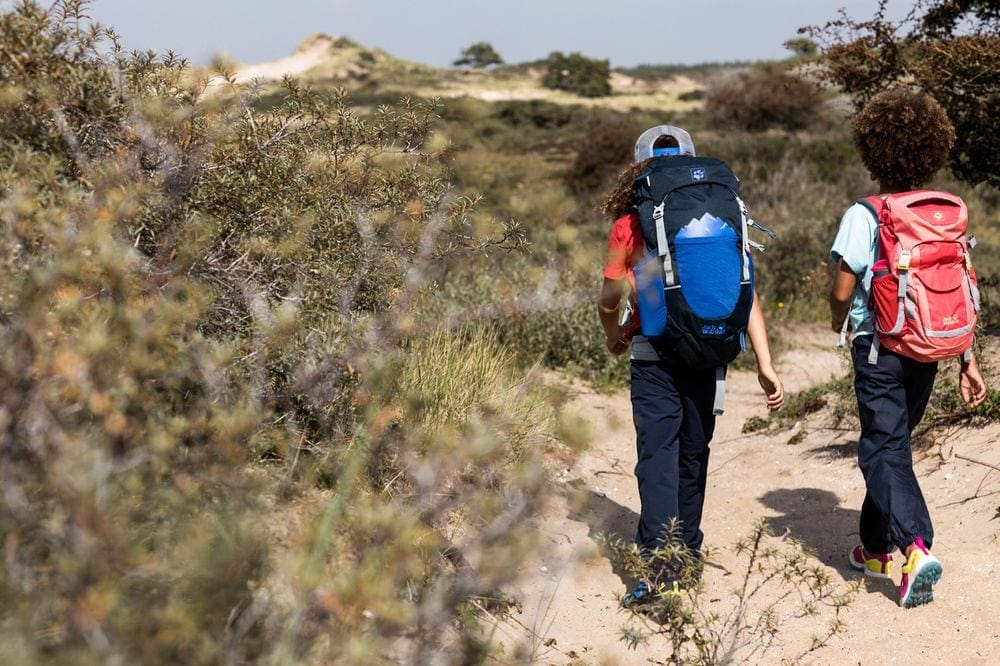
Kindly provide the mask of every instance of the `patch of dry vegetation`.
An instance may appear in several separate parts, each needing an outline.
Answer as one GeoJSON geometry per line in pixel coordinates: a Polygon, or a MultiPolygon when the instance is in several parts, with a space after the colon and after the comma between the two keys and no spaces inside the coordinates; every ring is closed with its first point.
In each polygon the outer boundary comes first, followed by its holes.
{"type": "Polygon", "coordinates": [[[517,572],[533,541],[525,526],[544,489],[542,466],[526,443],[552,429],[549,403],[492,337],[473,330],[454,338],[430,317],[418,305],[449,267],[489,248],[520,247],[517,226],[474,217],[475,200],[451,192],[442,155],[427,142],[436,106],[413,101],[361,115],[339,94],[308,91],[289,79],[268,112],[255,109],[257,91],[228,83],[212,93],[174,56],[123,53],[103,30],[85,20],[83,3],[66,1],[49,10],[28,1],[0,14],[0,380],[0,527],[6,559],[0,582],[0,656],[15,663],[373,662],[397,657],[422,664],[443,654],[476,655],[482,646],[466,604],[492,596],[517,572]]]}

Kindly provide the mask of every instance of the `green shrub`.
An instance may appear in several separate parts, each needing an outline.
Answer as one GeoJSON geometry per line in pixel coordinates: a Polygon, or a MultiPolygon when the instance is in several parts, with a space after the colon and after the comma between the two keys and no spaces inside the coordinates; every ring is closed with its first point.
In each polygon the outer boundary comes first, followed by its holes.
{"type": "Polygon", "coordinates": [[[585,97],[599,97],[611,95],[609,61],[588,58],[577,52],[566,55],[558,51],[550,53],[545,62],[545,70],[542,80],[542,85],[548,88],[565,91],[585,97]]]}
{"type": "Polygon", "coordinates": [[[979,278],[978,285],[980,291],[982,307],[979,314],[982,323],[985,329],[994,333],[1000,329],[1000,275],[995,275],[984,278],[979,278]]]}
{"type": "Polygon", "coordinates": [[[419,425],[426,427],[434,434],[444,427],[461,425],[474,417],[477,410],[503,415],[505,424],[517,433],[508,433],[508,442],[520,444],[527,434],[542,430],[551,417],[546,405],[525,381],[512,348],[502,344],[494,331],[483,326],[456,332],[442,330],[414,339],[407,350],[395,390],[413,409],[413,416],[419,425]]]}
{"type": "Polygon", "coordinates": [[[498,331],[505,343],[526,357],[529,362],[540,362],[546,367],[559,369],[606,387],[622,387],[628,383],[628,356],[612,356],[606,349],[603,331],[598,320],[594,301],[580,301],[576,304],[529,312],[518,312],[496,323],[498,331]]]}
{"type": "Polygon", "coordinates": [[[708,93],[704,90],[698,89],[696,90],[687,91],[678,95],[678,101],[701,101],[707,99],[708,93]]]}
{"type": "Polygon", "coordinates": [[[581,130],[574,157],[565,174],[565,182],[568,189],[576,195],[587,194],[601,196],[612,186],[621,167],[631,161],[634,143],[639,134],[644,128],[638,126],[631,118],[611,116],[596,119],[581,130]]]}
{"type": "Polygon", "coordinates": [[[545,130],[559,129],[580,122],[581,111],[573,107],[540,100],[506,102],[497,107],[496,115],[500,120],[514,128],[535,128],[545,130]]]}
{"type": "Polygon", "coordinates": [[[826,408],[830,408],[832,421],[837,425],[845,419],[856,415],[856,400],[853,387],[853,372],[790,395],[782,409],[768,414],[767,418],[752,417],[745,422],[741,432],[748,433],[757,432],[775,426],[785,426],[803,419],[826,408]]]}
{"type": "Polygon", "coordinates": [[[706,100],[705,110],[709,118],[720,125],[750,131],[759,131],[771,128],[802,129],[814,124],[820,114],[823,100],[816,86],[785,71],[766,69],[757,69],[733,77],[712,87],[706,100]]]}

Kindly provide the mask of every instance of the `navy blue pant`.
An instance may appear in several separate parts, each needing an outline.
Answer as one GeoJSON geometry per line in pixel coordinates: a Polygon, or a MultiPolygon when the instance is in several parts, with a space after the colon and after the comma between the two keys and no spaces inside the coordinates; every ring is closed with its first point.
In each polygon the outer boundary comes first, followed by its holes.
{"type": "Polygon", "coordinates": [[[919,535],[929,548],[933,540],[933,529],[927,506],[913,470],[910,434],[922,417],[931,393],[937,370],[937,362],[922,363],[880,348],[876,365],[867,362],[873,336],[867,335],[855,338],[853,346],[853,359],[855,371],[855,388],[860,416],[861,434],[858,445],[858,459],[867,489],[860,516],[860,534],[863,547],[870,553],[891,553],[897,548],[904,550],[919,535]]]}
{"type": "Polygon", "coordinates": [[[662,546],[666,528],[673,518],[679,520],[680,538],[689,549],[698,552],[704,536],[700,529],[707,475],[710,442],[715,424],[713,409],[715,389],[715,369],[699,370],[671,368],[661,362],[633,360],[631,364],[631,396],[634,423],[637,435],[637,463],[635,467],[641,506],[636,542],[644,551],[662,546]]]}

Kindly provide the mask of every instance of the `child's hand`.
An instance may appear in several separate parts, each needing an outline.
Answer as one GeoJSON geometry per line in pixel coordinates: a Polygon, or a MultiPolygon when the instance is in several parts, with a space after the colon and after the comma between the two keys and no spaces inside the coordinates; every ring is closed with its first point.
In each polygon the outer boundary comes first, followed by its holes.
{"type": "Polygon", "coordinates": [[[758,380],[762,388],[766,395],[766,401],[768,409],[772,411],[779,409],[782,405],[784,401],[784,391],[782,383],[772,366],[768,365],[759,367],[758,372],[758,380]]]}
{"type": "Polygon", "coordinates": [[[610,353],[616,356],[623,354],[628,349],[630,344],[630,340],[622,336],[606,337],[606,347],[610,353]]]}
{"type": "Polygon", "coordinates": [[[959,380],[959,388],[963,400],[970,409],[973,409],[983,402],[986,396],[986,386],[974,358],[967,364],[962,364],[960,369],[959,380]]]}

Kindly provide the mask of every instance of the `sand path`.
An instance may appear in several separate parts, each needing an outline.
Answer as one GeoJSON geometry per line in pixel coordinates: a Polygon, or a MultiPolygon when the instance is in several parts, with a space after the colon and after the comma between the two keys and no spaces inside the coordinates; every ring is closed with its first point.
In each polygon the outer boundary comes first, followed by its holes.
{"type": "MultiPolygon", "coordinates": [[[[645,645],[631,651],[619,638],[630,617],[618,608],[618,597],[626,591],[626,577],[617,573],[597,544],[597,534],[610,532],[631,540],[637,520],[638,498],[632,470],[635,454],[628,391],[605,396],[580,387],[571,405],[592,422],[596,433],[590,450],[554,475],[558,491],[538,522],[546,554],[512,589],[522,608],[497,628],[496,638],[507,646],[529,640],[535,663],[664,663],[669,652],[663,639],[655,636],[645,645]]],[[[799,663],[840,664],[975,664],[1000,663],[1000,508],[1000,472],[960,459],[954,454],[1000,464],[1000,427],[959,430],[932,454],[921,456],[916,466],[937,530],[935,550],[946,570],[932,604],[908,611],[898,608],[896,587],[902,560],[898,553],[893,582],[868,579],[842,617],[847,629],[825,646],[798,659],[799,663]]],[[[730,547],[751,530],[756,519],[766,518],[776,535],[788,534],[812,549],[836,586],[845,590],[861,578],[849,566],[845,556],[854,542],[864,485],[855,460],[856,433],[850,420],[842,429],[829,429],[829,417],[817,414],[790,430],[743,436],[739,431],[747,417],[767,414],[753,373],[731,372],[726,413],[719,421],[713,446],[703,527],[707,545],[721,549],[714,565],[706,569],[703,602],[725,611],[743,566],[730,547]],[[805,434],[788,443],[799,430],[805,434]]],[[[798,391],[845,372],[844,362],[832,345],[832,335],[813,325],[795,330],[796,350],[779,356],[777,366],[789,391],[798,391]]],[[[831,614],[792,621],[780,628],[777,644],[766,653],[738,659],[760,664],[797,659],[813,634],[822,633],[831,614]]]]}

